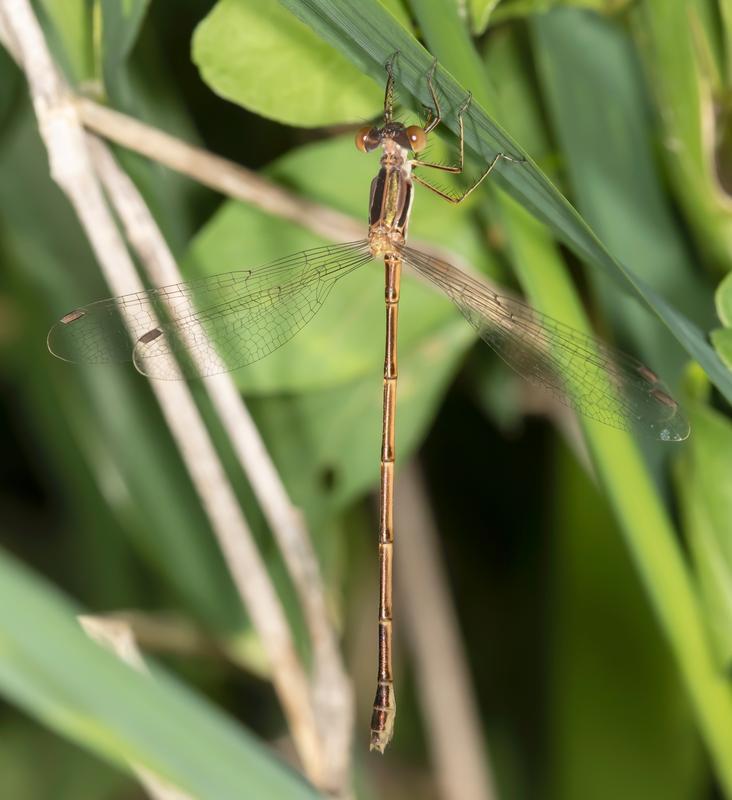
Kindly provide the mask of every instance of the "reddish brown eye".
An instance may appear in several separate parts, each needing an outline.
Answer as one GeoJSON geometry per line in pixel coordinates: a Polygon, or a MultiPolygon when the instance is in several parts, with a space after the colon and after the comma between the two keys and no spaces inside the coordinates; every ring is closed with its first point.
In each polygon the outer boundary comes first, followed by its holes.
{"type": "Polygon", "coordinates": [[[412,151],[416,153],[424,149],[427,143],[427,136],[423,128],[416,126],[409,126],[406,131],[407,137],[410,143],[412,151]]]}
{"type": "Polygon", "coordinates": [[[358,150],[364,152],[368,152],[367,143],[371,129],[371,127],[367,126],[358,130],[355,137],[355,144],[358,150]]]}

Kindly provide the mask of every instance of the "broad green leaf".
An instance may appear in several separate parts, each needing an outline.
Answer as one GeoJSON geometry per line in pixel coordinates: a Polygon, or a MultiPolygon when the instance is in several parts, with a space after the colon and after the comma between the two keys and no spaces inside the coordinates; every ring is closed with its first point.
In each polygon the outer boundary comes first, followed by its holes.
{"type": "MultiPolygon", "coordinates": [[[[379,373],[383,359],[384,313],[383,290],[383,264],[374,261],[339,281],[314,319],[291,341],[266,358],[234,373],[238,384],[247,394],[320,390],[379,373]]],[[[195,239],[189,255],[197,274],[213,274],[228,270],[255,266],[324,242],[301,228],[234,201],[226,203],[195,239]]],[[[299,192],[364,219],[364,238],[367,232],[366,215],[370,182],[378,167],[378,159],[358,153],[350,136],[298,149],[269,168],[271,175],[299,192]]],[[[477,267],[486,268],[490,263],[471,217],[462,209],[445,209],[442,200],[418,186],[411,226],[412,238],[432,239],[456,251],[477,267]]],[[[403,306],[400,318],[400,347],[407,348],[417,344],[450,319],[461,318],[452,305],[406,273],[402,295],[403,306]]]]}
{"type": "MultiPolygon", "coordinates": [[[[732,375],[708,343],[702,331],[681,312],[657,293],[627,266],[611,256],[586,223],[530,158],[485,112],[477,102],[473,102],[465,115],[465,143],[486,163],[497,150],[525,156],[527,161],[520,165],[502,165],[495,170],[495,180],[536,217],[551,227],[555,234],[582,258],[605,272],[633,295],[639,295],[665,323],[691,355],[699,361],[720,391],[732,402],[732,375]]],[[[433,60],[417,41],[373,0],[344,0],[336,7],[325,0],[281,0],[282,4],[309,23],[322,38],[337,47],[365,73],[383,84],[383,62],[398,49],[397,83],[422,103],[430,102],[425,79],[433,60]]],[[[467,90],[461,86],[444,69],[437,72],[435,82],[442,97],[445,125],[457,132],[456,110],[464,100],[467,90]]]]}
{"type": "Polygon", "coordinates": [[[220,0],[197,28],[193,40],[193,58],[204,80],[217,94],[263,116],[301,127],[325,126],[329,124],[367,120],[378,112],[382,101],[382,91],[332,47],[324,43],[306,26],[280,7],[276,0],[220,0]]]}
{"type": "Polygon", "coordinates": [[[245,798],[309,798],[317,795],[261,746],[251,735],[156,667],[150,676],[136,672],[87,637],[76,620],[77,608],[2,552],[0,562],[0,690],[4,696],[53,729],[127,770],[130,762],[146,768],[195,797],[238,800],[245,798]]]}
{"type": "Polygon", "coordinates": [[[682,501],[686,534],[690,544],[702,597],[706,606],[708,623],[720,662],[728,674],[732,674],[732,537],[732,480],[732,425],[729,420],[707,405],[698,402],[693,405],[692,421],[694,435],[680,465],[677,483],[682,501]]]}

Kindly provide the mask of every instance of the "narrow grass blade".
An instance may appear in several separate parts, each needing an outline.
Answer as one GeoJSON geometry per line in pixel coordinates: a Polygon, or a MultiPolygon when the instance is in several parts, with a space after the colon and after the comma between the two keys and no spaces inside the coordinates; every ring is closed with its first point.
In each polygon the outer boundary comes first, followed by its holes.
{"type": "Polygon", "coordinates": [[[0,692],[51,728],[121,766],[134,762],[196,797],[220,800],[313,798],[317,795],[283,765],[278,763],[247,733],[157,668],[151,677],[138,673],[86,637],[75,618],[78,612],[66,599],[33,576],[6,555],[0,553],[0,692]]]}

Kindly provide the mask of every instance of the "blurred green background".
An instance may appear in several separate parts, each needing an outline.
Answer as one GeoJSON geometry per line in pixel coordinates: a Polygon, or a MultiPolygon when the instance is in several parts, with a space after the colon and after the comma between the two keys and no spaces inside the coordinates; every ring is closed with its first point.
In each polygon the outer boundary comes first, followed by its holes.
{"type": "MultiPolygon", "coordinates": [[[[667,381],[691,420],[692,436],[683,446],[641,441],[591,423],[569,436],[552,406],[537,398],[480,342],[449,302],[405,277],[401,313],[398,460],[418,462],[440,538],[499,798],[571,800],[732,798],[732,430],[728,406],[732,352],[732,136],[732,4],[727,0],[566,0],[392,0],[336,3],[263,0],[162,2],[94,0],[40,0],[34,4],[54,56],[76,91],[258,171],[298,194],[365,220],[368,186],[377,164],[352,147],[354,128],[378,115],[383,90],[380,64],[392,51],[419,53],[416,37],[473,96],[477,143],[497,149],[478,121],[481,107],[508,132],[583,216],[561,218],[548,201],[509,184],[510,197],[494,183],[458,209],[417,188],[411,236],[442,245],[557,318],[580,328],[586,325],[647,363],[667,381]],[[587,221],[611,256],[579,259],[568,233],[587,221]],[[612,264],[627,266],[653,293],[650,311],[612,264]],[[554,231],[533,221],[527,210],[557,221],[554,231]]],[[[145,379],[128,366],[73,367],[54,360],[44,347],[47,328],[71,308],[109,294],[71,206],[51,180],[23,74],[0,49],[0,475],[0,692],[0,796],[14,800],[145,797],[123,761],[155,746],[129,729],[123,747],[106,726],[103,703],[123,702],[74,631],[73,614],[133,611],[160,626],[147,643],[158,663],[209,704],[194,711],[177,757],[183,763],[200,744],[213,705],[241,724],[226,733],[278,774],[288,770],[264,756],[256,741],[279,742],[287,731],[251,632],[188,476],[145,379]],[[178,652],[165,652],[165,635],[179,634],[178,652]],[[248,670],[226,657],[235,641],[248,670]]],[[[358,798],[440,797],[410,654],[397,626],[396,670],[400,703],[396,737],[383,760],[367,753],[368,717],[376,663],[376,516],[383,324],[382,271],[374,267],[339,284],[312,325],[275,355],[235,375],[293,501],[306,512],[355,687],[358,711],[354,757],[358,798]]],[[[297,226],[220,196],[135,154],[119,150],[118,157],[145,197],[187,278],[260,264],[319,242],[297,226]]],[[[261,514],[209,408],[204,409],[299,639],[304,636],[294,596],[261,514]]],[[[232,796],[271,797],[261,774],[244,770],[242,786],[232,796]]],[[[223,746],[213,756],[223,775],[238,759],[223,746]]],[[[420,105],[401,87],[406,113],[420,105]]],[[[472,145],[471,170],[487,155],[472,145]]]]}

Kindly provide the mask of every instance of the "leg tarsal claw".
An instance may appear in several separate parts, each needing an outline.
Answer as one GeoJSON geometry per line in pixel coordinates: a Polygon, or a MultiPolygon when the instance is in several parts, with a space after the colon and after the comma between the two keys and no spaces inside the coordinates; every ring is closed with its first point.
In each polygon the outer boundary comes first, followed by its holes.
{"type": "Polygon", "coordinates": [[[468,91],[467,95],[465,99],[461,105],[458,110],[458,116],[462,116],[468,109],[471,104],[472,100],[472,92],[468,91]]]}
{"type": "Polygon", "coordinates": [[[495,161],[500,159],[508,161],[512,163],[526,163],[526,158],[522,156],[513,156],[509,154],[502,152],[498,152],[494,158],[495,161]]]}

